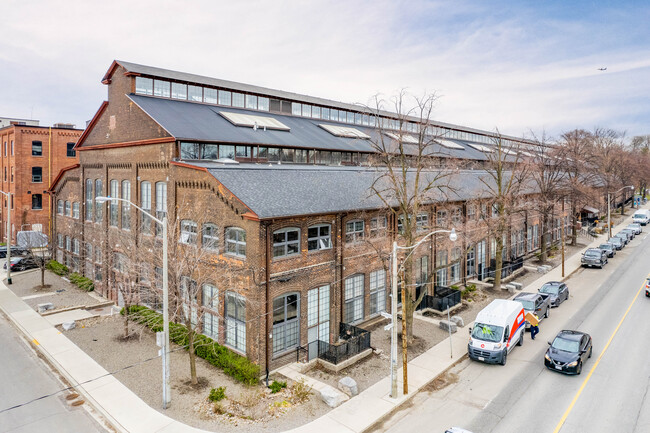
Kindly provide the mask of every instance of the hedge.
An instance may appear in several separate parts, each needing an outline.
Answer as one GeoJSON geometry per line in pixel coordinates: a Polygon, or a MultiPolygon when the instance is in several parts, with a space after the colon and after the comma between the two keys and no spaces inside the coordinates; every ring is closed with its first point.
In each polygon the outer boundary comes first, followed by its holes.
{"type": "Polygon", "coordinates": [[[60,263],[55,260],[51,260],[47,263],[46,267],[47,269],[60,276],[68,275],[69,271],[68,267],[60,263]]]}
{"type": "Polygon", "coordinates": [[[94,285],[93,281],[86,277],[82,275],[75,272],[69,275],[69,279],[72,283],[76,285],[81,289],[89,292],[94,290],[94,285]]]}
{"type": "MultiPolygon", "coordinates": [[[[235,353],[206,336],[201,334],[195,334],[194,342],[195,354],[209,362],[211,364],[223,370],[226,374],[243,383],[249,385],[257,384],[260,374],[259,366],[253,363],[246,358],[235,353]]],[[[135,321],[144,324],[154,332],[158,332],[163,330],[163,319],[162,314],[156,312],[144,306],[135,305],[129,307],[129,312],[135,321]]],[[[187,328],[181,324],[170,322],[170,339],[175,343],[181,346],[189,346],[188,332],[187,328]]],[[[124,314],[123,308],[120,314],[124,314]]]]}

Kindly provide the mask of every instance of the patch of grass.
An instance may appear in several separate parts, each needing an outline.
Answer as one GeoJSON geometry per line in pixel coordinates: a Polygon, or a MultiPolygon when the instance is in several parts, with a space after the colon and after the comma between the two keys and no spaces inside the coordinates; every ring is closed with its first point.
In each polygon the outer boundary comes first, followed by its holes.
{"type": "Polygon", "coordinates": [[[208,399],[213,402],[218,402],[226,398],[226,396],[225,392],[226,388],[224,387],[219,387],[217,388],[212,388],[210,391],[208,399]]]}
{"type": "Polygon", "coordinates": [[[270,388],[272,393],[277,393],[283,389],[287,387],[287,385],[286,381],[277,381],[275,379],[269,387],[270,388]]]}

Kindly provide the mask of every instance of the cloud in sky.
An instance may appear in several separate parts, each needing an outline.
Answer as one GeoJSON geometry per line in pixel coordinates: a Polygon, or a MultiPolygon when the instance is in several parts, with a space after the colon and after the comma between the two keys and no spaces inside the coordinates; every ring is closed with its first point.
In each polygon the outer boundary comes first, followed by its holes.
{"type": "Polygon", "coordinates": [[[61,121],[84,125],[106,97],[106,87],[98,83],[114,58],[348,102],[366,103],[377,93],[392,95],[404,87],[416,94],[434,91],[440,95],[435,118],[444,121],[519,136],[544,130],[553,135],[572,128],[611,127],[633,135],[650,133],[647,120],[650,115],[650,29],[646,24],[650,16],[650,4],[632,0],[615,2],[587,0],[532,2],[462,0],[426,1],[217,1],[100,1],[65,2],[5,0],[3,37],[0,41],[0,80],[3,84],[0,115],[38,118],[45,124],[61,121]]]}

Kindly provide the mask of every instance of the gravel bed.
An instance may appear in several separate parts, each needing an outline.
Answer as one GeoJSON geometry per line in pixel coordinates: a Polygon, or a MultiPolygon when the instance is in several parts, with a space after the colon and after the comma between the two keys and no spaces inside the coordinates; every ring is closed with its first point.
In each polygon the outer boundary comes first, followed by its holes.
{"type": "MultiPolygon", "coordinates": [[[[277,394],[269,394],[264,386],[247,386],[235,381],[220,370],[198,357],[196,367],[200,385],[194,388],[189,382],[190,377],[189,354],[181,349],[171,353],[171,374],[172,404],[165,412],[161,408],[162,391],[161,378],[161,361],[157,356],[158,348],[155,343],[155,335],[147,329],[135,324],[131,326],[132,337],[127,340],[123,340],[124,328],[122,316],[116,315],[88,319],[78,323],[75,329],[63,333],[107,370],[115,373],[115,377],[134,392],[150,406],[164,414],[194,427],[221,432],[280,432],[300,426],[325,414],[329,409],[316,393],[312,393],[308,401],[300,404],[291,402],[291,394],[289,389],[277,394]],[[227,399],[219,405],[228,411],[235,411],[230,408],[235,402],[242,402],[248,411],[241,416],[255,418],[265,414],[265,420],[255,421],[235,416],[214,414],[213,405],[206,401],[211,388],[225,386],[227,399]],[[270,410],[274,415],[268,416],[270,410]]],[[[180,347],[173,345],[175,350],[180,347]]]]}
{"type": "Polygon", "coordinates": [[[40,270],[36,269],[16,273],[12,274],[12,285],[7,286],[18,296],[23,297],[37,295],[53,292],[55,294],[23,300],[31,307],[36,309],[38,304],[52,302],[55,310],[69,307],[91,305],[99,303],[97,299],[90,295],[73,284],[65,280],[59,276],[49,271],[45,270],[45,278],[46,288],[41,288],[41,275],[40,270]]]}

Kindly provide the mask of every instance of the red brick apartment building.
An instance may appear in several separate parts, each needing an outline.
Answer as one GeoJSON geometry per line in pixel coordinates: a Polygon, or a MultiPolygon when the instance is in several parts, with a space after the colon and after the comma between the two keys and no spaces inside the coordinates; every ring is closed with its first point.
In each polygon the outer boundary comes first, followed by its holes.
{"type": "Polygon", "coordinates": [[[50,235],[50,220],[52,201],[47,191],[61,169],[79,163],[74,146],[83,132],[67,124],[56,124],[51,127],[29,125],[16,119],[8,125],[0,129],[0,170],[1,190],[12,194],[12,203],[8,203],[6,196],[1,196],[0,219],[0,239],[5,242],[7,238],[6,220],[7,216],[7,205],[12,207],[11,223],[12,243],[15,242],[16,232],[22,230],[40,230],[50,235]]]}
{"type": "MultiPolygon", "coordinates": [[[[128,253],[144,261],[147,253],[160,248],[159,234],[137,209],[122,202],[100,203],[94,199],[99,196],[123,197],[160,218],[167,216],[178,246],[205,251],[208,258],[199,265],[220,270],[213,281],[203,283],[203,289],[194,301],[205,313],[202,318],[203,333],[270,370],[295,359],[298,352],[309,358],[319,355],[319,344],[337,344],[342,324],[363,326],[389,308],[389,279],[386,269],[387,253],[401,226],[376,197],[367,193],[379,169],[370,165],[374,150],[369,141],[378,134],[378,121],[392,128],[414,133],[420,128],[415,118],[400,126],[394,112],[368,113],[363,107],[307,96],[115,60],[101,82],[108,86],[108,101],[103,103],[76,145],[80,163],[61,172],[52,186],[56,259],[95,280],[97,291],[121,303],[114,276],[124,271],[122,257],[128,253]],[[67,202],[77,211],[69,214],[67,202]]],[[[433,237],[415,255],[414,281],[432,297],[442,287],[488,277],[493,268],[496,241],[489,238],[479,216],[492,209],[481,186],[480,178],[494,135],[486,131],[434,122],[446,138],[437,144],[445,158],[472,163],[473,170],[460,171],[455,198],[428,203],[416,217],[423,234],[432,228],[456,228],[462,235],[455,244],[445,236],[433,237]]],[[[506,244],[506,261],[512,264],[540,248],[539,216],[531,208],[512,220],[506,244]]],[[[160,262],[150,264],[153,277],[141,276],[142,302],[158,306],[145,293],[160,286],[160,262]]],[[[562,229],[568,232],[568,218],[558,210],[554,215],[553,240],[557,240],[562,229]]],[[[194,268],[184,277],[189,285],[193,279],[194,268]]]]}

